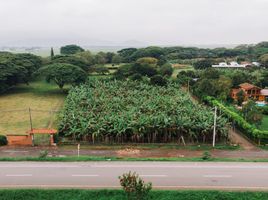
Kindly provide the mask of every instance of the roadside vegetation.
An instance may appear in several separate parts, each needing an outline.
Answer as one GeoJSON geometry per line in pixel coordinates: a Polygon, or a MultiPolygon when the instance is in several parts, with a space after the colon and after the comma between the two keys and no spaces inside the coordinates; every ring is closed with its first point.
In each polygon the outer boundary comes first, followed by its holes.
{"type": "MultiPolygon", "coordinates": [[[[17,199],[24,200],[60,200],[65,199],[80,200],[84,199],[95,200],[127,200],[127,196],[125,194],[122,190],[89,190],[67,189],[59,189],[55,190],[51,189],[2,189],[0,192],[0,200],[13,200],[17,199]]],[[[201,200],[199,199],[208,200],[226,200],[224,199],[233,200],[261,200],[268,199],[268,192],[247,192],[225,191],[209,191],[187,190],[188,191],[178,190],[169,191],[165,190],[152,190],[149,197],[150,199],[161,200],[201,200]]]]}

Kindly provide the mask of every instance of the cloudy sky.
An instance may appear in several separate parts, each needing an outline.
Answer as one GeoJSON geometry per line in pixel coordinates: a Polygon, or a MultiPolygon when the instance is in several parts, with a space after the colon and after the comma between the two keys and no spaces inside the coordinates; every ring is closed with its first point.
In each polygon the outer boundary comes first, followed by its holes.
{"type": "Polygon", "coordinates": [[[68,43],[76,43],[82,45],[153,45],[171,45],[194,44],[228,44],[255,43],[261,41],[268,40],[268,0],[0,0],[0,45],[41,45],[45,46],[56,45],[60,45],[68,43]]]}

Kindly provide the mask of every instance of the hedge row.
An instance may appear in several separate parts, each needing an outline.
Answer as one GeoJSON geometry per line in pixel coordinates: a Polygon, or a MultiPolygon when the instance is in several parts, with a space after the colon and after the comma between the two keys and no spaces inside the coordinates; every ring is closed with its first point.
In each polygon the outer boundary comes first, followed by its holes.
{"type": "Polygon", "coordinates": [[[244,131],[250,136],[254,138],[262,139],[266,138],[267,140],[268,136],[268,131],[260,130],[258,129],[253,125],[249,123],[241,116],[237,113],[233,111],[232,111],[224,105],[214,98],[209,96],[205,98],[205,101],[214,106],[216,106],[223,112],[238,125],[238,127],[244,131]]]}

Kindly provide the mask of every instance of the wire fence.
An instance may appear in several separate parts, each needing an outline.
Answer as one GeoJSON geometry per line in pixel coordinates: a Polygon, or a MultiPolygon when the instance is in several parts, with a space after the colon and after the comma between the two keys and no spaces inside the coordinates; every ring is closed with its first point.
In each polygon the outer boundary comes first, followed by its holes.
{"type": "Polygon", "coordinates": [[[50,109],[48,110],[40,108],[27,108],[23,109],[20,109],[0,110],[0,134],[26,134],[24,133],[32,128],[56,128],[56,124],[55,122],[57,118],[57,116],[60,110],[54,109],[50,109]]]}

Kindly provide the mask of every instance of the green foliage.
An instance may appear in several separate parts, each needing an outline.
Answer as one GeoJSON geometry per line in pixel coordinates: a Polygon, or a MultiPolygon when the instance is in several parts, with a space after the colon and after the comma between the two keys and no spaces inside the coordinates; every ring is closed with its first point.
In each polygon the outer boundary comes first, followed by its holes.
{"type": "Polygon", "coordinates": [[[75,54],[79,52],[83,52],[85,50],[79,46],[75,45],[71,44],[73,45],[67,45],[60,48],[60,53],[64,55],[66,55],[75,54]]]}
{"type": "Polygon", "coordinates": [[[133,67],[133,65],[131,64],[125,64],[121,66],[120,66],[116,72],[115,71],[114,76],[115,78],[121,80],[119,79],[124,79],[134,74],[135,74],[132,69],[133,67]]]}
{"type": "Polygon", "coordinates": [[[208,59],[203,59],[205,60],[196,61],[193,66],[194,66],[195,69],[206,69],[212,67],[212,61],[208,59]]]}
{"type": "Polygon", "coordinates": [[[103,52],[98,52],[95,56],[95,60],[96,64],[103,64],[107,63],[108,59],[107,61],[106,54],[103,52]]]}
{"type": "Polygon", "coordinates": [[[243,90],[240,90],[237,94],[237,102],[238,106],[242,106],[243,101],[244,103],[245,98],[245,94],[243,90]]]}
{"type": "MultiPolygon", "coordinates": [[[[263,66],[267,68],[268,68],[268,54],[265,54],[260,57],[260,61],[262,65],[263,66]]],[[[268,47],[267,46],[267,48],[268,48],[268,47]]]]}
{"type": "Polygon", "coordinates": [[[119,176],[120,184],[127,195],[127,199],[129,200],[133,199],[134,200],[141,200],[148,199],[149,193],[151,191],[152,187],[152,183],[149,183],[145,184],[145,182],[140,178],[138,174],[130,172],[128,173],[126,173],[121,176],[119,176]]]}
{"type": "Polygon", "coordinates": [[[151,57],[143,57],[138,59],[137,59],[136,63],[140,64],[141,65],[145,64],[149,65],[153,67],[157,67],[156,66],[158,62],[158,59],[151,57]]]}
{"type": "Polygon", "coordinates": [[[52,47],[51,46],[50,58],[52,59],[54,56],[54,51],[52,47]]]}
{"type": "MultiPolygon", "coordinates": [[[[76,57],[80,59],[84,63],[88,66],[94,65],[95,63],[95,58],[93,54],[90,51],[86,50],[88,51],[79,52],[74,55],[76,57]]],[[[71,63],[69,64],[73,64],[75,63],[71,63]]],[[[84,64],[83,65],[84,67],[84,64]]]]}
{"type": "Polygon", "coordinates": [[[91,67],[89,72],[92,72],[90,73],[94,72],[102,75],[109,74],[109,69],[106,67],[102,65],[97,65],[92,67],[91,67]]]}
{"type": "Polygon", "coordinates": [[[140,58],[147,57],[160,58],[164,53],[164,52],[163,48],[159,47],[155,47],[153,46],[151,47],[141,48],[136,51],[132,54],[130,58],[132,62],[133,61],[134,61],[140,58]]]}
{"type": "MultiPolygon", "coordinates": [[[[98,190],[90,189],[92,190],[69,189],[2,189],[0,192],[0,199],[3,200],[41,200],[87,200],[85,199],[94,200],[126,200],[126,197],[123,191],[119,190],[98,190]]],[[[245,192],[237,191],[220,191],[212,190],[214,191],[198,190],[193,191],[191,190],[151,190],[150,195],[152,200],[264,200],[268,199],[268,192],[257,192],[249,191],[245,192]]]]}
{"type": "Polygon", "coordinates": [[[151,77],[157,74],[157,72],[156,68],[149,64],[142,64],[136,63],[138,64],[134,64],[131,69],[132,71],[132,73],[138,73],[142,75],[142,76],[146,76],[151,77]]]}
{"type": "Polygon", "coordinates": [[[260,125],[262,121],[263,116],[262,115],[261,111],[258,107],[254,101],[250,100],[243,106],[242,112],[243,114],[243,116],[248,122],[253,124],[260,125]]]}
{"type": "Polygon", "coordinates": [[[120,64],[122,61],[122,59],[120,55],[117,54],[113,56],[112,61],[113,64],[120,64]]]}
{"type": "Polygon", "coordinates": [[[8,142],[6,136],[2,135],[0,135],[0,146],[3,146],[8,144],[8,142]]]}
{"type": "Polygon", "coordinates": [[[131,80],[138,81],[142,80],[142,75],[138,73],[136,73],[130,76],[130,78],[131,80]]]}
{"type": "Polygon", "coordinates": [[[171,77],[173,73],[174,69],[172,67],[169,63],[166,63],[162,65],[159,70],[159,74],[161,74],[163,76],[171,77]]]}
{"type": "Polygon", "coordinates": [[[161,86],[166,86],[167,84],[167,79],[160,75],[155,75],[151,77],[150,82],[151,84],[161,86]]]}
{"type": "Polygon", "coordinates": [[[34,72],[39,68],[40,68],[42,63],[41,58],[31,54],[13,54],[5,52],[0,52],[0,93],[1,93],[7,90],[11,87],[19,83],[27,83],[31,80],[33,72],[34,72]]]}
{"type": "Polygon", "coordinates": [[[48,154],[48,151],[46,150],[41,150],[39,154],[39,158],[42,158],[40,159],[45,158],[46,158],[48,154]]]}
{"type": "Polygon", "coordinates": [[[53,64],[47,65],[41,68],[37,71],[37,74],[41,75],[40,74],[45,76],[47,81],[53,81],[58,85],[60,89],[63,89],[64,85],[68,83],[74,85],[76,85],[85,82],[87,78],[87,76],[86,72],[79,67],[74,65],[63,63],[55,63],[53,64]]]}
{"type": "MultiPolygon", "coordinates": [[[[134,81],[104,81],[92,80],[91,82],[72,89],[67,97],[63,110],[60,116],[59,132],[63,135],[79,138],[88,138],[89,141],[101,141],[116,142],[121,141],[144,142],[160,142],[177,141],[182,134],[186,140],[198,141],[200,139],[211,140],[211,135],[213,128],[213,114],[210,109],[192,102],[190,98],[187,94],[180,90],[179,86],[175,84],[170,84],[165,87],[158,87],[134,81]]],[[[217,120],[217,129],[219,137],[225,138],[226,134],[226,119],[219,117],[217,120]]]]}
{"type": "Polygon", "coordinates": [[[268,131],[263,131],[258,129],[253,125],[249,123],[241,116],[236,112],[233,111],[226,107],[221,103],[215,99],[211,97],[206,97],[205,100],[214,106],[216,106],[226,115],[236,123],[239,127],[241,129],[252,138],[268,138],[268,131]]]}
{"type": "Polygon", "coordinates": [[[205,160],[209,160],[211,157],[211,153],[209,151],[205,151],[202,156],[202,159],[205,160]]]}
{"type": "Polygon", "coordinates": [[[85,71],[87,72],[90,68],[90,66],[87,62],[87,60],[78,56],[76,56],[77,54],[75,55],[60,55],[54,56],[52,60],[51,59],[51,64],[61,63],[66,64],[71,64],[79,67],[85,71]]]}

